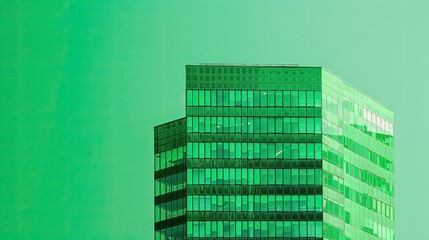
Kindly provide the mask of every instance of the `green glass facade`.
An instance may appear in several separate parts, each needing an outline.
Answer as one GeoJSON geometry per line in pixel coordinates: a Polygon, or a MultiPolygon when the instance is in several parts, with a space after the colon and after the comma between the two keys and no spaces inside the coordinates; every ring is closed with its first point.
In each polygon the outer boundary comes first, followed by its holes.
{"type": "Polygon", "coordinates": [[[323,68],[313,67],[250,65],[188,65],[186,69],[186,117],[178,120],[155,127],[155,239],[384,239],[394,239],[393,184],[393,113],[382,105],[363,94],[323,68]]]}

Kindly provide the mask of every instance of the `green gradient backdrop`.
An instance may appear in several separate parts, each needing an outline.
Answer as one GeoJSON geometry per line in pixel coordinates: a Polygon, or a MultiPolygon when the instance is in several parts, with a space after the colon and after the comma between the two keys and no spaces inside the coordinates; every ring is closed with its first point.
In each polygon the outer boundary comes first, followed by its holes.
{"type": "Polygon", "coordinates": [[[396,115],[396,205],[397,239],[427,239],[429,209],[426,205],[429,200],[427,173],[429,166],[427,144],[429,116],[428,105],[429,22],[427,2],[373,1],[346,2],[336,1],[214,1],[158,1],[139,0],[128,1],[34,1],[2,0],[0,4],[0,239],[152,239],[153,194],[152,179],[153,126],[184,116],[184,64],[218,62],[235,63],[294,63],[327,67],[350,83],[392,108],[396,115]]]}

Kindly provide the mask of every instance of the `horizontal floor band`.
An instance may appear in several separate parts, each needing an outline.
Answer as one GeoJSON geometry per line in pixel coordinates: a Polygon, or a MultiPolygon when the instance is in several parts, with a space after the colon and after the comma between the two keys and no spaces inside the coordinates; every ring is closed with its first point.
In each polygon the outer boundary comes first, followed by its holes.
{"type": "Polygon", "coordinates": [[[278,221],[287,221],[291,220],[295,221],[306,220],[310,221],[323,220],[323,212],[187,212],[187,221],[202,221],[206,220],[215,221],[236,221],[248,220],[250,221],[257,220],[278,221]]]}
{"type": "Polygon", "coordinates": [[[269,195],[269,194],[276,195],[313,195],[322,194],[322,185],[282,185],[278,186],[260,185],[187,185],[187,195],[255,195],[262,194],[269,195]]]}
{"type": "Polygon", "coordinates": [[[163,229],[168,228],[182,224],[185,224],[187,220],[185,215],[184,215],[177,217],[168,219],[158,222],[155,223],[155,231],[157,231],[163,229]]]}
{"type": "Polygon", "coordinates": [[[155,205],[161,204],[167,202],[173,201],[178,199],[186,197],[186,189],[180,189],[180,190],[168,193],[158,196],[155,197],[155,205]]]}

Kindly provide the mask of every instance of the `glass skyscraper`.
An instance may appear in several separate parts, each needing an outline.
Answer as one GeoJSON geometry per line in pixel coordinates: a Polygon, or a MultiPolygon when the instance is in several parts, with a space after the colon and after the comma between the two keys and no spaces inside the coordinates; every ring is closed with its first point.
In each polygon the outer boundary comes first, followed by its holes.
{"type": "Polygon", "coordinates": [[[155,239],[359,239],[394,239],[393,126],[393,113],[389,109],[348,84],[322,67],[301,67],[288,65],[186,65],[186,117],[155,127],[155,239]]]}

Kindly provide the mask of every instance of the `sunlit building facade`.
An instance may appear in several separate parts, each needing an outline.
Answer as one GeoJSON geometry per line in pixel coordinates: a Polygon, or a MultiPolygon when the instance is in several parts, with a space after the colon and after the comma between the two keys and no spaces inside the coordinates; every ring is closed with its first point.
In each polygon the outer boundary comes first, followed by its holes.
{"type": "Polygon", "coordinates": [[[384,106],[352,87],[330,72],[320,67],[302,67],[286,65],[187,65],[186,70],[186,117],[155,127],[155,239],[370,239],[394,239],[393,168],[393,113],[384,106]]]}

